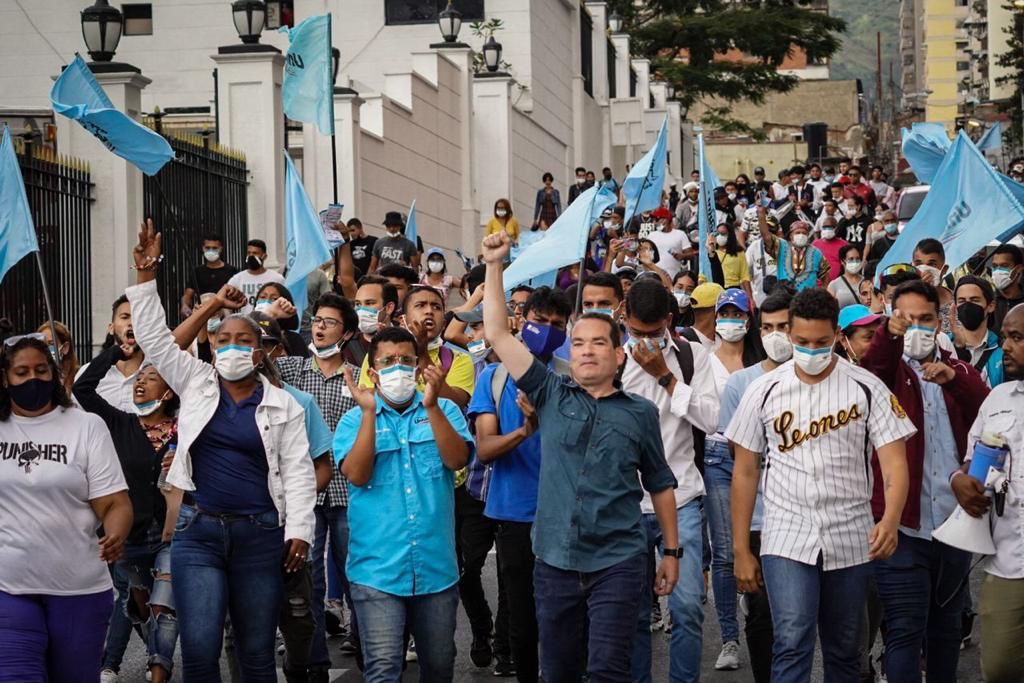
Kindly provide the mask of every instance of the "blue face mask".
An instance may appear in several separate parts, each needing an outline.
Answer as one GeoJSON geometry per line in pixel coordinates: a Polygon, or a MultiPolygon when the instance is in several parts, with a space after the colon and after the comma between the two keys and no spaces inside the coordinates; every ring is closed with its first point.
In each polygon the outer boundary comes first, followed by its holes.
{"type": "Polygon", "coordinates": [[[529,321],[524,324],[521,335],[523,342],[533,355],[542,358],[549,358],[566,340],[566,331],[548,325],[529,321]]]}
{"type": "Polygon", "coordinates": [[[614,320],[614,313],[612,309],[606,308],[590,308],[585,310],[586,313],[592,313],[605,315],[614,320]]]}

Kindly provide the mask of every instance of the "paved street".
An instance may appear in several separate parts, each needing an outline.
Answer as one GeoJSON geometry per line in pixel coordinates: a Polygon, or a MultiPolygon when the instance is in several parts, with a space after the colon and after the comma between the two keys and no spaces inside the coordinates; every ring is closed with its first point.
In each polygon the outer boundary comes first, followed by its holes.
{"type": "MultiPolygon", "coordinates": [[[[720,647],[718,625],[710,597],[705,612],[703,655],[704,680],[714,683],[749,683],[752,679],[746,660],[745,644],[742,644],[744,665],[736,672],[717,672],[713,668],[720,647]]],[[[456,681],[479,682],[496,680],[489,669],[476,669],[469,660],[470,634],[468,622],[460,608],[458,629],[456,635],[459,652],[456,661],[456,681]]],[[[143,644],[136,636],[132,638],[118,683],[143,683],[145,655],[143,644]]],[[[332,671],[332,683],[356,683],[362,680],[353,658],[342,655],[338,649],[339,639],[331,639],[329,646],[336,669],[332,671]]],[[[980,683],[982,679],[980,673],[979,650],[976,644],[962,653],[959,670],[961,683],[980,683]]],[[[654,659],[653,680],[659,682],[668,681],[668,636],[658,632],[654,638],[654,659]]],[[[492,554],[485,572],[485,582],[492,608],[495,604],[496,586],[492,554]]],[[[983,572],[976,570],[972,575],[972,590],[976,597],[983,572]]],[[[411,664],[403,680],[410,682],[418,680],[416,666],[411,664]]],[[[823,681],[819,655],[816,660],[814,681],[823,681]]],[[[224,681],[230,681],[226,664],[223,668],[224,681]]],[[[975,622],[975,639],[979,631],[979,625],[975,622]]],[[[181,681],[180,677],[176,672],[172,680],[181,681]]],[[[284,681],[283,676],[279,675],[279,681],[284,681]]],[[[180,656],[175,661],[180,664],[180,656]]]]}

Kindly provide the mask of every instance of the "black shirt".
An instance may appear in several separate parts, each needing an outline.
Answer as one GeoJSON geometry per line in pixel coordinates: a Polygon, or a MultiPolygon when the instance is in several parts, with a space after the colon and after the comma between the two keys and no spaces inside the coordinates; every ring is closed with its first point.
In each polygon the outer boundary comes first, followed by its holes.
{"type": "Polygon", "coordinates": [[[874,219],[863,213],[857,216],[844,217],[838,222],[837,231],[837,235],[851,244],[855,245],[862,251],[867,238],[868,230],[874,219]]]}
{"type": "Polygon", "coordinates": [[[351,240],[349,242],[353,264],[360,271],[360,275],[366,275],[371,261],[374,244],[378,238],[371,236],[364,236],[363,238],[351,240]]]}
{"type": "Polygon", "coordinates": [[[880,261],[896,241],[886,236],[876,240],[873,244],[867,260],[874,261],[880,261]]]}
{"type": "Polygon", "coordinates": [[[220,268],[211,268],[205,263],[195,268],[193,275],[193,279],[190,286],[195,292],[197,296],[208,293],[217,293],[223,286],[227,284],[231,277],[239,271],[232,266],[226,263],[220,268]]]}

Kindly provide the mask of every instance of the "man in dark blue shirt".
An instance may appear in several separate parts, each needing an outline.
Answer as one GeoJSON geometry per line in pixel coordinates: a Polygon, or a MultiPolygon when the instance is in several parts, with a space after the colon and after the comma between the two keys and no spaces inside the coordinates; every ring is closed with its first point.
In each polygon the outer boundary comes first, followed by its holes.
{"type": "Polygon", "coordinates": [[[553,374],[535,355],[537,349],[550,354],[562,341],[550,326],[524,325],[522,343],[509,332],[503,291],[502,265],[512,242],[504,232],[486,237],[481,248],[487,267],[484,304],[484,322],[487,339],[518,387],[534,406],[539,418],[542,452],[537,507],[533,528],[534,584],[542,658],[542,676],[547,682],[578,681],[585,672],[595,682],[629,680],[632,637],[646,578],[646,543],[640,505],[645,489],[650,492],[665,544],[665,557],[654,580],[658,595],[670,594],[678,577],[678,543],[674,491],[676,480],[664,457],[657,409],[651,401],[621,392],[615,382],[617,368],[625,361],[618,326],[604,314],[586,313],[575,322],[571,340],[571,368],[573,380],[553,374]],[[587,651],[586,672],[581,660],[587,651]]]}

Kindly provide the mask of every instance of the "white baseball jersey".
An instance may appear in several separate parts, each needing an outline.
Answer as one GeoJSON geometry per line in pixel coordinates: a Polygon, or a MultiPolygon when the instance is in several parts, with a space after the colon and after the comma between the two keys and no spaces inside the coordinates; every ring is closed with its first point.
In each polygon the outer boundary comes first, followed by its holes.
{"type": "Polygon", "coordinates": [[[871,450],[911,436],[917,431],[894,396],[878,377],[840,358],[826,379],[816,384],[806,384],[796,376],[793,360],[754,381],[746,391],[724,435],[737,446],[767,456],[761,482],[765,507],[761,552],[813,565],[821,553],[824,570],[836,570],[868,562],[869,534],[874,524],[870,503],[872,495],[871,450]]]}

